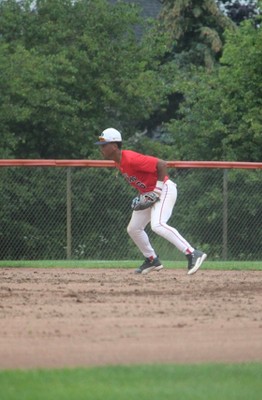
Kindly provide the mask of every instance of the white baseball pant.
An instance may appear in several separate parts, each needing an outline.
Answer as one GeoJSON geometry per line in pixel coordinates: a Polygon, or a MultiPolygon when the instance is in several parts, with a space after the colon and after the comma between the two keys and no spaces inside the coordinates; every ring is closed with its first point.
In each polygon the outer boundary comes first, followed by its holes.
{"type": "Polygon", "coordinates": [[[138,211],[133,211],[131,219],[127,228],[128,233],[141,252],[146,257],[156,257],[156,254],[149,240],[147,233],[145,232],[145,228],[151,220],[151,229],[157,234],[161,236],[170,242],[185,254],[193,252],[194,248],[182,237],[176,229],[168,225],[167,223],[172,214],[173,209],[177,198],[177,191],[176,184],[170,180],[167,180],[163,187],[160,199],[152,208],[138,211]]]}

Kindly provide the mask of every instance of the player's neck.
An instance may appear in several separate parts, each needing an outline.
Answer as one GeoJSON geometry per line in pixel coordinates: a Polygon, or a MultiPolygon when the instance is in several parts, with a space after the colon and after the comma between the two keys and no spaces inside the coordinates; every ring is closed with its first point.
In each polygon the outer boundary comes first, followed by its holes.
{"type": "Polygon", "coordinates": [[[121,163],[122,153],[122,152],[119,148],[115,153],[113,159],[117,164],[120,164],[121,163]]]}

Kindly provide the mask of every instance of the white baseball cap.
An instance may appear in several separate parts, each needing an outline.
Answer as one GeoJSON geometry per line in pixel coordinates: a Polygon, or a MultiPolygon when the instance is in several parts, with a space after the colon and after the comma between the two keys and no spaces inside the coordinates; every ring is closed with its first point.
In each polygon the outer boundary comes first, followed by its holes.
{"type": "Polygon", "coordinates": [[[99,141],[94,144],[99,145],[101,145],[114,142],[122,142],[122,138],[120,132],[117,130],[113,128],[108,128],[104,130],[99,137],[99,141]]]}

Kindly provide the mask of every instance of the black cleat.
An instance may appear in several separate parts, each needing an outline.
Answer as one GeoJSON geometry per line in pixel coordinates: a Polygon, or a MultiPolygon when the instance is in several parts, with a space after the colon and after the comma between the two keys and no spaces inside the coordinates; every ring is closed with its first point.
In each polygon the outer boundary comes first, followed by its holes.
{"type": "Polygon", "coordinates": [[[190,254],[186,255],[186,256],[188,260],[188,275],[194,274],[198,270],[205,259],[206,259],[207,256],[208,255],[198,250],[194,250],[192,254],[190,254]]]}
{"type": "Polygon", "coordinates": [[[151,258],[146,258],[142,265],[134,271],[134,273],[139,274],[146,274],[154,270],[157,271],[159,271],[164,268],[160,261],[158,257],[157,257],[152,260],[149,259],[151,258]]]}

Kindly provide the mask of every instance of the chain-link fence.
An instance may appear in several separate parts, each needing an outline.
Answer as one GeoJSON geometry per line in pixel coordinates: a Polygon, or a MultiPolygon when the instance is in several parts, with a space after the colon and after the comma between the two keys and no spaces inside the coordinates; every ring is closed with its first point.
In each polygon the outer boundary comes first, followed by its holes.
{"type": "MultiPolygon", "coordinates": [[[[17,260],[84,259],[88,260],[131,259],[141,259],[141,255],[125,231],[131,216],[130,203],[136,193],[113,168],[55,167],[0,167],[0,259],[5,260],[17,260]]],[[[169,223],[177,229],[194,247],[198,247],[208,253],[209,260],[262,260],[262,169],[210,169],[169,168],[169,176],[178,184],[178,199],[169,223]]],[[[147,231],[156,250],[163,260],[184,260],[184,256],[168,242],[150,231],[149,225],[147,231]]]]}

